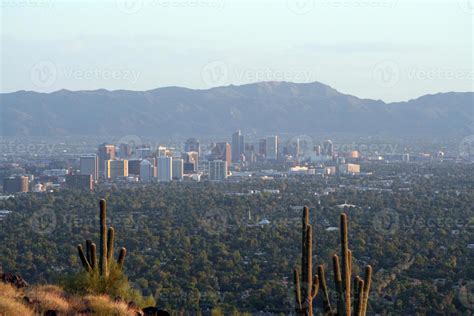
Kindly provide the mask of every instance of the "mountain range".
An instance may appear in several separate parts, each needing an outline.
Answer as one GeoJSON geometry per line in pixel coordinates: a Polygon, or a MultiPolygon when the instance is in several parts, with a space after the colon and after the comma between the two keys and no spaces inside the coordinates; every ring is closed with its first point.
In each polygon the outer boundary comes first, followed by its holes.
{"type": "Polygon", "coordinates": [[[237,129],[256,134],[281,133],[296,133],[315,134],[340,133],[403,136],[465,135],[472,133],[474,92],[452,92],[427,95],[404,102],[386,103],[380,100],[363,99],[340,92],[322,83],[262,82],[237,86],[233,85],[202,90],[196,90],[178,87],[168,87],[145,91],[115,90],[74,91],[62,90],[50,93],[42,93],[27,91],[0,94],[0,136],[61,136],[106,135],[180,136],[228,134],[237,129]]]}

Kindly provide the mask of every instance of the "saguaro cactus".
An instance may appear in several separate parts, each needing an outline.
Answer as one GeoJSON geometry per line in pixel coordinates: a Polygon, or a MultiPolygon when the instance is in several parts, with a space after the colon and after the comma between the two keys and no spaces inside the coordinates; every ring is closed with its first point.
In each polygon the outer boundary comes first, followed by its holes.
{"type": "Polygon", "coordinates": [[[317,295],[319,288],[319,275],[313,275],[312,268],[312,248],[313,244],[312,239],[312,228],[309,222],[309,209],[304,206],[302,224],[302,248],[301,271],[301,279],[300,281],[299,271],[296,267],[294,270],[295,294],[296,307],[295,310],[298,315],[313,315],[313,306],[312,301],[317,295]]]}
{"type": "Polygon", "coordinates": [[[339,259],[339,255],[335,254],[332,259],[334,274],[335,289],[337,301],[335,305],[335,309],[331,306],[329,291],[326,284],[326,279],[324,265],[319,265],[317,275],[311,278],[312,272],[312,229],[309,223],[309,209],[304,206],[303,213],[303,230],[302,271],[302,277],[300,282],[297,268],[294,272],[296,312],[300,315],[313,315],[313,308],[312,303],[318,292],[319,286],[321,286],[323,294],[323,315],[330,315],[359,316],[365,316],[367,311],[368,300],[371,284],[372,268],[369,264],[365,270],[365,279],[356,276],[354,280],[354,287],[353,296],[351,291],[352,265],[352,252],[349,248],[348,237],[348,223],[347,214],[343,213],[340,217],[340,231],[341,249],[342,267],[339,259]],[[308,292],[309,288],[313,289],[308,292]]]}
{"type": "MultiPolygon", "coordinates": [[[[96,244],[89,240],[86,241],[86,255],[81,244],[77,246],[79,257],[86,271],[93,274],[98,268],[99,275],[108,278],[112,266],[114,251],[115,231],[113,227],[110,227],[107,231],[106,218],[106,203],[105,199],[101,199],[99,204],[100,206],[100,246],[99,265],[97,265],[96,244]]],[[[119,256],[117,260],[116,268],[122,269],[126,254],[126,250],[123,246],[119,252],[119,256]]]]}

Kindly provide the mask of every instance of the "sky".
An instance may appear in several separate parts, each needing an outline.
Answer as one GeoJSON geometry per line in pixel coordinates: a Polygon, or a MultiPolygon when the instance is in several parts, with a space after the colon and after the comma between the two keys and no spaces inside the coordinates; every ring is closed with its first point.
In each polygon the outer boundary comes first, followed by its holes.
{"type": "Polygon", "coordinates": [[[322,82],[342,92],[365,98],[380,99],[388,102],[408,100],[426,94],[451,91],[473,91],[473,34],[474,0],[178,0],[108,0],[86,1],[46,0],[0,0],[1,20],[0,30],[1,68],[0,93],[22,90],[50,92],[62,89],[75,90],[116,89],[145,90],[168,86],[178,86],[200,89],[232,84],[237,85],[261,81],[322,82]]]}

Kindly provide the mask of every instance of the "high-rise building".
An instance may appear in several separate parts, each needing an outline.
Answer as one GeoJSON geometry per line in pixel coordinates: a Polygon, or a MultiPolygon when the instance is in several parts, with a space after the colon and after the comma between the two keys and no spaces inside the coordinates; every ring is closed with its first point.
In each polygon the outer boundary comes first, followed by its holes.
{"type": "Polygon", "coordinates": [[[172,158],[172,179],[175,180],[182,180],[183,178],[183,166],[184,162],[183,159],[179,158],[172,158]]]}
{"type": "Polygon", "coordinates": [[[128,177],[128,160],[107,160],[106,165],[106,178],[111,179],[116,179],[120,177],[128,177]]]}
{"type": "Polygon", "coordinates": [[[148,147],[141,147],[143,148],[138,148],[136,153],[138,158],[142,158],[143,159],[148,158],[152,156],[151,149],[148,147]]]}
{"type": "Polygon", "coordinates": [[[93,176],[90,174],[68,174],[70,175],[66,175],[65,182],[66,187],[67,187],[71,189],[84,190],[88,190],[92,191],[94,188],[94,183],[93,176]]]}
{"type": "Polygon", "coordinates": [[[91,175],[92,177],[93,181],[97,181],[99,177],[99,163],[97,155],[91,155],[89,156],[81,156],[80,159],[80,175],[91,175]]]}
{"type": "Polygon", "coordinates": [[[108,160],[112,160],[115,159],[115,146],[110,144],[104,144],[106,143],[99,145],[98,152],[99,173],[101,177],[105,175],[106,163],[108,160]]]}
{"type": "Polygon", "coordinates": [[[227,179],[228,169],[227,171],[228,166],[226,161],[220,160],[209,161],[209,179],[212,181],[221,181],[227,179]]]}
{"type": "Polygon", "coordinates": [[[259,142],[258,150],[258,154],[265,157],[267,153],[266,150],[267,144],[267,140],[265,139],[260,139],[259,142]]]}
{"type": "Polygon", "coordinates": [[[338,169],[339,173],[344,174],[359,174],[360,172],[360,165],[356,164],[352,164],[348,163],[350,164],[342,164],[338,166],[338,169]]]}
{"type": "Polygon", "coordinates": [[[245,146],[244,141],[244,136],[242,135],[240,130],[239,130],[232,134],[232,162],[237,163],[241,161],[245,146]]]}
{"type": "Polygon", "coordinates": [[[314,148],[314,152],[316,156],[321,156],[321,146],[319,145],[315,145],[314,148]]]}
{"type": "Polygon", "coordinates": [[[157,163],[158,167],[158,180],[161,181],[171,181],[172,179],[172,157],[163,156],[159,156],[158,159],[157,163]]]}
{"type": "Polygon", "coordinates": [[[121,143],[123,144],[119,144],[118,158],[119,157],[125,159],[130,158],[132,154],[132,148],[131,144],[121,143]]]}
{"type": "Polygon", "coordinates": [[[199,164],[199,154],[196,152],[198,151],[190,151],[182,154],[184,160],[184,164],[187,164],[187,171],[192,171],[190,172],[185,172],[188,173],[196,172],[198,168],[199,164]],[[191,167],[190,163],[191,165],[192,163],[192,170],[190,169],[191,167]]]}
{"type": "Polygon", "coordinates": [[[184,151],[187,152],[197,152],[199,157],[201,155],[200,148],[200,142],[195,138],[190,138],[188,139],[187,139],[184,145],[184,151]]]}
{"type": "Polygon", "coordinates": [[[323,144],[323,153],[324,155],[332,157],[334,154],[334,148],[333,144],[331,140],[325,140],[323,144]]]}
{"type": "Polygon", "coordinates": [[[15,177],[11,177],[5,178],[3,180],[3,190],[5,193],[9,193],[28,192],[29,190],[29,180],[27,176],[13,176],[15,177]]]}
{"type": "Polygon", "coordinates": [[[146,182],[151,182],[154,176],[154,167],[151,162],[145,159],[140,162],[140,180],[146,182]]]}
{"type": "Polygon", "coordinates": [[[225,142],[217,142],[219,143],[215,143],[211,151],[211,156],[209,160],[222,160],[227,162],[227,166],[230,166],[231,162],[231,146],[229,143],[225,142]]]}
{"type": "Polygon", "coordinates": [[[142,160],[138,159],[131,159],[133,160],[128,160],[128,173],[134,175],[140,175],[140,165],[142,160]]]}
{"type": "Polygon", "coordinates": [[[276,160],[278,156],[278,137],[276,136],[268,136],[266,140],[266,157],[267,159],[276,160]]]}

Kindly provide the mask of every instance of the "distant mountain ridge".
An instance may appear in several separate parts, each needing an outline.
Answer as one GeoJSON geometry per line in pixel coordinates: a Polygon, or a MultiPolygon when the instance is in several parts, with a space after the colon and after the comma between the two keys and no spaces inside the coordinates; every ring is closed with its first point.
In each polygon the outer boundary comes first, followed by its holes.
{"type": "Polygon", "coordinates": [[[405,102],[386,103],[380,100],[361,99],[354,96],[341,93],[329,86],[319,83],[260,82],[238,86],[229,86],[200,90],[176,87],[168,87],[145,91],[115,90],[74,91],[62,90],[48,94],[26,91],[0,94],[0,136],[34,136],[125,135],[129,134],[149,136],[158,135],[162,136],[177,135],[183,136],[228,134],[237,129],[263,134],[272,133],[303,133],[307,134],[330,133],[342,133],[408,136],[437,135],[470,135],[473,120],[474,92],[452,92],[427,95],[405,102]]]}

